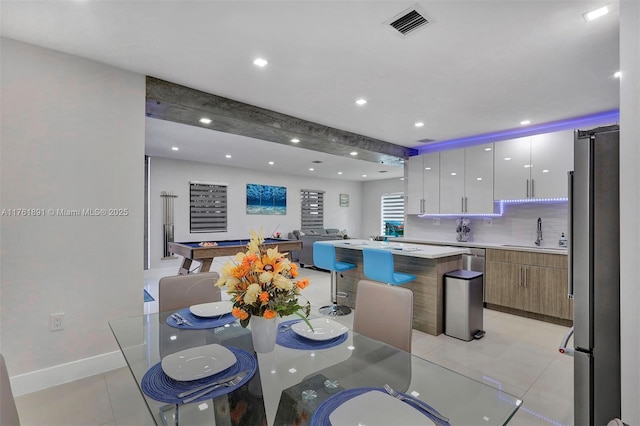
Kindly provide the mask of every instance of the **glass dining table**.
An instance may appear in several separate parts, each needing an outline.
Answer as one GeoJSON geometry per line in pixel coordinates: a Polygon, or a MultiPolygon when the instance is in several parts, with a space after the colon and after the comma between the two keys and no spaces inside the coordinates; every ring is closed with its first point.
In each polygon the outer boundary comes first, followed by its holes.
{"type": "MultiPolygon", "coordinates": [[[[313,420],[314,424],[330,424],[327,420],[319,421],[313,417],[317,409],[339,396],[358,389],[383,388],[385,384],[412,399],[425,402],[449,419],[449,425],[506,425],[522,403],[520,399],[486,383],[475,380],[381,342],[349,330],[341,343],[326,349],[304,349],[285,347],[278,344],[272,352],[258,353],[254,352],[250,329],[241,327],[237,321],[219,327],[204,329],[177,328],[170,325],[171,312],[148,314],[109,322],[111,329],[155,423],[165,425],[308,425],[313,420]],[[255,372],[249,380],[229,392],[211,399],[185,403],[169,403],[157,394],[163,389],[149,389],[149,373],[158,369],[163,358],[191,348],[204,347],[213,343],[243,354],[255,363],[255,372]]],[[[397,424],[404,424],[399,417],[397,424]]]]}

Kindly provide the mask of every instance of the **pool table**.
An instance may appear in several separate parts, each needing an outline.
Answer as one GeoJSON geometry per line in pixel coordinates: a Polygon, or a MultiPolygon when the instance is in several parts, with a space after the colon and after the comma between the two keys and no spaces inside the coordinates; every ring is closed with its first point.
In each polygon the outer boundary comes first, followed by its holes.
{"type": "MultiPolygon", "coordinates": [[[[189,273],[191,265],[194,260],[201,262],[200,272],[209,272],[212,261],[215,257],[228,256],[235,256],[238,252],[242,252],[246,251],[249,240],[227,240],[223,241],[191,242],[169,242],[169,252],[185,257],[179,270],[180,275],[189,273]],[[202,246],[206,243],[217,244],[215,245],[202,246]]],[[[273,248],[277,247],[281,253],[302,249],[302,242],[298,240],[270,239],[265,239],[264,245],[268,248],[273,248]]]]}

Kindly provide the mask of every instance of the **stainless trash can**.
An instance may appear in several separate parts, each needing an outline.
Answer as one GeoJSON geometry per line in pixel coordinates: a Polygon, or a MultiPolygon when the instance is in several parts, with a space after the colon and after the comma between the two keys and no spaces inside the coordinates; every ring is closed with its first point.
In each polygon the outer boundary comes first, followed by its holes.
{"type": "Polygon", "coordinates": [[[445,274],[445,334],[449,336],[464,340],[469,341],[475,338],[480,338],[484,335],[483,326],[483,274],[480,272],[464,270],[457,270],[445,274]]]}

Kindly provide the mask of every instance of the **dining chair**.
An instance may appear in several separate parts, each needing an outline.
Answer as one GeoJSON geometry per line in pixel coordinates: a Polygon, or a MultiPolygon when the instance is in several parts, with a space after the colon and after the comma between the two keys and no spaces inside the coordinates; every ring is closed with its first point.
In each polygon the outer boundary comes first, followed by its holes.
{"type": "Polygon", "coordinates": [[[364,248],[363,252],[364,274],[368,279],[385,283],[392,285],[400,285],[418,279],[415,275],[394,271],[394,264],[393,255],[390,249],[380,249],[364,248]]]}
{"type": "Polygon", "coordinates": [[[221,299],[221,289],[214,284],[219,278],[218,272],[203,272],[193,274],[164,277],[159,280],[158,289],[158,294],[159,312],[175,310],[191,306],[197,304],[220,301],[221,299]]]}
{"type": "Polygon", "coordinates": [[[353,326],[353,330],[368,337],[381,341],[407,352],[411,352],[413,311],[413,294],[411,290],[401,287],[386,285],[382,283],[368,280],[360,280],[357,285],[357,290],[353,326]]]}
{"type": "Polygon", "coordinates": [[[324,315],[331,316],[341,316],[351,314],[351,309],[345,306],[339,305],[337,299],[339,294],[337,290],[337,273],[356,268],[355,264],[344,262],[340,262],[336,260],[336,250],[334,245],[325,243],[313,242],[313,261],[315,266],[322,269],[329,270],[331,274],[331,305],[323,306],[319,308],[319,312],[324,315]]]}
{"type": "Polygon", "coordinates": [[[20,422],[14,398],[11,387],[10,381],[4,357],[0,353],[0,425],[5,426],[19,426],[20,422]]]}

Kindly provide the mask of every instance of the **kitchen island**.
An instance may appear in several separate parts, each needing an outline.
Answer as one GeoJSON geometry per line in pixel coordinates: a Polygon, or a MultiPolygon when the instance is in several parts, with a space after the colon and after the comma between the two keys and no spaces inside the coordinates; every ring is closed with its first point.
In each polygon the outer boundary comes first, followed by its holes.
{"type": "Polygon", "coordinates": [[[357,295],[357,282],[363,279],[368,279],[364,276],[362,248],[379,248],[391,250],[394,255],[395,270],[417,276],[416,280],[403,285],[413,292],[413,328],[433,335],[438,335],[444,332],[444,274],[462,268],[461,254],[468,253],[468,249],[459,247],[449,247],[350,239],[352,240],[339,240],[323,241],[319,244],[330,244],[336,246],[336,260],[356,264],[356,268],[339,273],[337,281],[338,292],[345,292],[348,297],[339,299],[339,304],[354,308],[357,295]]]}

